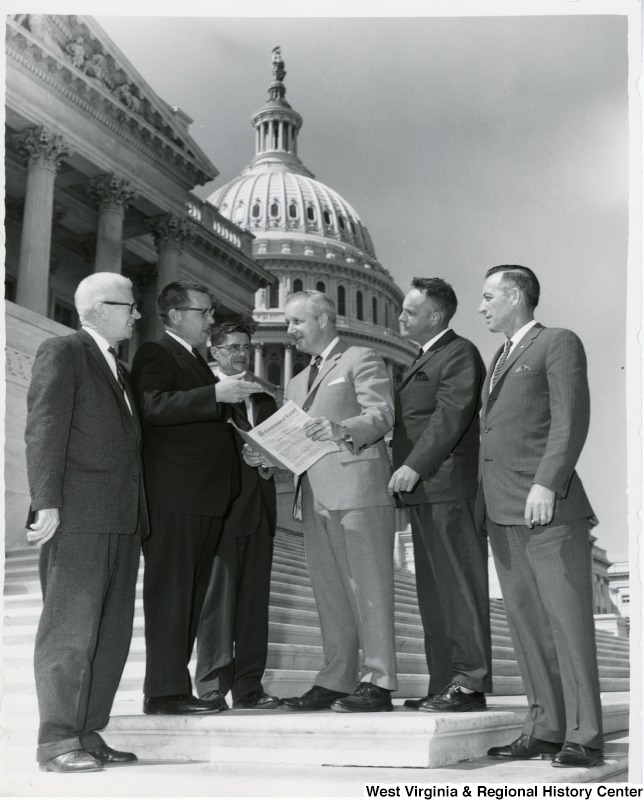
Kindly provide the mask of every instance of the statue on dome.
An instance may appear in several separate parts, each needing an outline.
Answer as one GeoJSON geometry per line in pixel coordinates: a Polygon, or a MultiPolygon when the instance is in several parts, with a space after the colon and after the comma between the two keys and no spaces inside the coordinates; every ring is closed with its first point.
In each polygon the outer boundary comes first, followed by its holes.
{"type": "Polygon", "coordinates": [[[272,51],[272,69],[275,80],[282,82],[286,74],[284,62],[282,59],[280,46],[276,46],[272,51]]]}

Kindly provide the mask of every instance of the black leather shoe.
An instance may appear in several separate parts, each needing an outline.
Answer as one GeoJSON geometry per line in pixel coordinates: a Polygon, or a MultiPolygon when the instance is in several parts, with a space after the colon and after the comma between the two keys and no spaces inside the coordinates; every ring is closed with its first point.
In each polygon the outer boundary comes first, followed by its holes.
{"type": "Polygon", "coordinates": [[[332,703],[336,700],[346,696],[346,693],[336,691],[314,685],[310,690],[300,697],[283,698],[279,700],[278,707],[298,711],[303,711],[320,710],[330,708],[332,703]]]}
{"type": "Polygon", "coordinates": [[[603,764],[603,750],[590,748],[580,744],[572,742],[565,742],[560,750],[552,761],[552,765],[556,767],[590,767],[603,764]]]}
{"type": "Polygon", "coordinates": [[[200,697],[200,700],[206,701],[215,705],[219,705],[221,711],[228,710],[229,707],[224,694],[221,690],[216,689],[207,692],[200,697]]]}
{"type": "Polygon", "coordinates": [[[331,706],[332,710],[338,712],[368,712],[393,711],[394,709],[391,699],[391,690],[385,689],[368,682],[362,682],[353,693],[335,701],[331,706]]]}
{"type": "Polygon", "coordinates": [[[529,736],[523,733],[519,738],[507,745],[490,748],[487,752],[487,757],[497,760],[527,760],[539,757],[543,759],[550,759],[560,751],[563,746],[559,743],[554,743],[529,736]]]}
{"type": "Polygon", "coordinates": [[[96,747],[86,751],[91,756],[101,762],[101,764],[127,764],[134,763],[138,761],[137,757],[134,753],[115,750],[103,742],[96,747]]]}
{"type": "Polygon", "coordinates": [[[280,701],[278,697],[268,695],[262,690],[256,690],[241,698],[233,701],[233,709],[251,709],[260,710],[277,708],[280,701]]]}
{"type": "Polygon", "coordinates": [[[432,700],[439,696],[436,694],[429,694],[424,697],[419,699],[408,699],[404,701],[403,705],[408,708],[418,710],[421,704],[432,700]]]}
{"type": "Polygon", "coordinates": [[[223,710],[219,701],[211,701],[200,699],[188,694],[182,695],[175,695],[155,697],[144,697],[143,714],[182,715],[202,715],[218,713],[223,710]]]}
{"type": "Polygon", "coordinates": [[[459,684],[451,684],[439,695],[430,700],[425,701],[419,704],[418,710],[430,712],[460,712],[481,711],[486,710],[486,704],[485,695],[480,692],[464,692],[459,684]]]}
{"type": "Polygon", "coordinates": [[[76,773],[101,771],[103,768],[100,761],[88,753],[82,750],[75,750],[60,755],[39,763],[39,767],[41,771],[62,773],[76,773]]]}

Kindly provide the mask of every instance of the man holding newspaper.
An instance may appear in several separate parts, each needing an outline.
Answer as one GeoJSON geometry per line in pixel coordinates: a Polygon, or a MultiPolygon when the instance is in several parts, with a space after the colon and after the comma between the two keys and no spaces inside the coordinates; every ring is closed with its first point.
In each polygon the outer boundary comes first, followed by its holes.
{"type": "MultiPolygon", "coordinates": [[[[336,449],[320,458],[296,480],[296,497],[301,503],[307,564],[321,622],[324,662],[312,688],[302,696],[282,699],[279,707],[299,712],[329,708],[337,712],[392,711],[391,691],[397,689],[395,656],[393,570],[394,502],[386,490],[392,472],[383,436],[392,428],[394,416],[392,383],[383,360],[371,349],[347,345],[337,336],[335,305],[327,295],[314,291],[301,291],[288,297],[285,314],[289,333],[297,349],[312,355],[311,365],[296,376],[287,386],[287,397],[311,416],[303,431],[313,442],[336,442],[336,449]],[[361,645],[365,661],[360,668],[357,655],[361,645]]],[[[252,466],[272,465],[265,454],[246,445],[243,458],[252,466]]]]}

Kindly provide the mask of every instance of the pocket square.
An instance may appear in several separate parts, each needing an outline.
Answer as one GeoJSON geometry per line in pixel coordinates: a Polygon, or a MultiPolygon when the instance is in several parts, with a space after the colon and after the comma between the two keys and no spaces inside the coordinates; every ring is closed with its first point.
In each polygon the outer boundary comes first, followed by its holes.
{"type": "Polygon", "coordinates": [[[327,386],[331,386],[337,384],[345,382],[345,378],[343,377],[341,377],[334,380],[327,384],[327,386]]]}
{"type": "Polygon", "coordinates": [[[526,372],[531,371],[531,369],[528,365],[522,364],[514,371],[517,372],[526,372]]]}
{"type": "Polygon", "coordinates": [[[417,381],[427,381],[428,377],[423,371],[416,373],[414,380],[417,381]]]}

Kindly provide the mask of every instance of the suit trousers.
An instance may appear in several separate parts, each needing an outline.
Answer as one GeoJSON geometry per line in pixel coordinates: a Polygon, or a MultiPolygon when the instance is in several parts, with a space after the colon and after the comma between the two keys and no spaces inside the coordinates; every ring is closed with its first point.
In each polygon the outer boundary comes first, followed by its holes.
{"type": "Polygon", "coordinates": [[[218,689],[225,695],[231,690],[233,701],[241,699],[251,692],[262,690],[262,677],[266,666],[268,641],[270,578],[273,544],[270,525],[266,512],[262,509],[260,525],[252,536],[224,538],[219,543],[202,611],[197,639],[198,657],[195,678],[196,691],[200,697],[211,690],[218,689]]]}
{"type": "Polygon", "coordinates": [[[397,688],[394,625],[393,551],[394,535],[394,506],[377,506],[340,511],[328,510],[315,500],[308,479],[305,475],[302,481],[302,507],[305,552],[313,591],[319,614],[322,634],[324,665],[314,681],[315,685],[342,692],[352,693],[357,680],[393,690],[397,688]],[[363,653],[363,666],[359,665],[359,648],[363,653]]]}
{"type": "Polygon", "coordinates": [[[479,692],[492,692],[491,661],[491,639],[489,606],[487,538],[477,531],[474,522],[474,498],[408,506],[410,513],[419,607],[424,630],[426,656],[429,673],[429,693],[440,693],[448,684],[455,683],[479,692]]]}
{"type": "Polygon", "coordinates": [[[530,528],[523,526],[502,526],[491,521],[488,516],[486,521],[504,601],[511,636],[528,699],[529,709],[523,733],[551,742],[569,741],[593,748],[603,748],[602,722],[593,612],[591,548],[587,518],[576,519],[561,525],[530,528]]]}
{"type": "Polygon", "coordinates": [[[98,731],[106,727],[130,646],[133,621],[135,593],[141,550],[140,534],[66,534],[58,532],[41,547],[40,575],[43,597],[43,608],[35,641],[34,664],[40,719],[37,757],[41,762],[74,750],[94,748],[103,741],[98,731]]]}
{"type": "Polygon", "coordinates": [[[201,610],[207,589],[215,553],[221,533],[222,518],[171,513],[151,510],[150,515],[151,536],[144,542],[143,549],[145,564],[143,598],[145,622],[146,666],[144,694],[148,697],[188,694],[192,691],[191,680],[188,668],[197,632],[201,610]]]}

